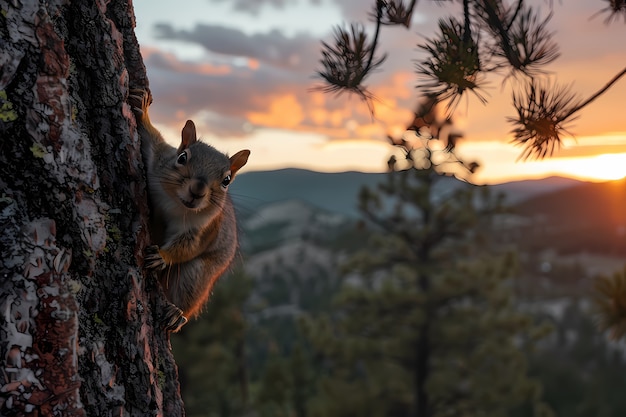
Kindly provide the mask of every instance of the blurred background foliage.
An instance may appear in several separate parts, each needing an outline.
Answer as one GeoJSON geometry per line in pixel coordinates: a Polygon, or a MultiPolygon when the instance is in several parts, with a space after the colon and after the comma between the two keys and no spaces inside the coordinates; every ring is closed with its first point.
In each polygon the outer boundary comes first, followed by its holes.
{"type": "MultiPolygon", "coordinates": [[[[392,162],[385,178],[375,187],[364,187],[356,204],[362,217],[341,225],[314,217],[300,219],[307,227],[289,239],[279,239],[281,227],[242,230],[242,264],[219,282],[203,316],[171,338],[179,368],[182,392],[188,416],[521,416],[622,416],[626,405],[621,393],[626,367],[621,345],[611,344],[597,326],[597,315],[590,302],[591,285],[578,282],[585,279],[583,265],[552,263],[548,269],[541,251],[511,239],[515,234],[503,225],[514,213],[490,187],[473,185],[446,173],[460,166],[469,176],[468,164],[461,161],[437,139],[418,135],[398,145],[403,157],[392,162]]],[[[284,218],[286,228],[294,226],[284,218]]]]}

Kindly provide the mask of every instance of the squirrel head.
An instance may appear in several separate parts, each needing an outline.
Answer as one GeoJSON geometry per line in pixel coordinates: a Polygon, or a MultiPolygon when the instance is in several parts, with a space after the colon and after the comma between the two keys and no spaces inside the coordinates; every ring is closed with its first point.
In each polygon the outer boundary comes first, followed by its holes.
{"type": "Polygon", "coordinates": [[[163,189],[183,206],[196,212],[221,209],[224,205],[227,189],[237,173],[246,163],[250,154],[249,150],[239,151],[230,158],[210,145],[197,140],[195,124],[189,119],[183,128],[181,143],[176,153],[170,174],[163,178],[161,182],[163,189]]]}

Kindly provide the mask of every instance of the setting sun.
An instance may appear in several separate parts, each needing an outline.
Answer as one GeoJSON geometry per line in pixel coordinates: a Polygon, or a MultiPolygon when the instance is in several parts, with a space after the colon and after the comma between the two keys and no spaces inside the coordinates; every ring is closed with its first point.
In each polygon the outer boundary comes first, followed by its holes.
{"type": "Polygon", "coordinates": [[[618,154],[603,154],[586,158],[573,158],[562,161],[555,161],[555,163],[562,162],[563,166],[563,172],[576,177],[593,180],[617,180],[626,177],[626,153],[618,154]]]}

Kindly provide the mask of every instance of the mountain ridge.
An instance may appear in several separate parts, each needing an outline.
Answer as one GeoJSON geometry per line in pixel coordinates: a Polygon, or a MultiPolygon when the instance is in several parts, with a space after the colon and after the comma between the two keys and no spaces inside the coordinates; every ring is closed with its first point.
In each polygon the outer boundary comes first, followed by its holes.
{"type": "MultiPolygon", "coordinates": [[[[374,188],[385,179],[386,173],[367,173],[355,171],[332,173],[320,172],[296,168],[285,168],[277,170],[247,172],[238,175],[231,188],[231,196],[244,217],[266,205],[287,200],[300,200],[320,209],[354,218],[359,217],[357,206],[359,192],[365,186],[374,188]]],[[[507,204],[518,204],[533,197],[586,183],[578,180],[555,176],[542,179],[521,180],[489,185],[494,191],[504,193],[507,204]]]]}
{"type": "Polygon", "coordinates": [[[534,197],[521,202],[515,209],[518,214],[532,218],[546,226],[539,230],[541,235],[536,241],[536,245],[559,247],[566,252],[597,252],[617,254],[626,254],[626,179],[597,183],[583,183],[575,187],[558,190],[548,194],[534,197]]]}

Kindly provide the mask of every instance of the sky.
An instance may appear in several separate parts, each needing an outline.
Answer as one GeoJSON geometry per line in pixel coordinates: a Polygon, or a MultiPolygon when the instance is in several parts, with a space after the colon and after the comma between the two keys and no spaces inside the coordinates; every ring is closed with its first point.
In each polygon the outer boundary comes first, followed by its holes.
{"type": "MultiPolygon", "coordinates": [[[[393,149],[386,140],[387,135],[399,136],[410,121],[421,95],[414,67],[421,56],[417,45],[434,36],[438,19],[458,13],[458,3],[419,0],[411,27],[383,27],[381,35],[381,50],[388,54],[382,68],[364,82],[376,97],[373,118],[366,104],[357,97],[329,95],[311,89],[322,84],[314,72],[320,68],[321,41],[331,42],[333,27],[353,22],[367,22],[367,15],[375,0],[187,0],[181,1],[135,0],[136,30],[154,99],[150,118],[169,142],[178,147],[182,127],[187,119],[195,120],[200,138],[230,155],[241,149],[251,149],[251,156],[244,171],[270,170],[293,167],[329,172],[349,171],[382,172],[393,149]]],[[[515,114],[511,97],[511,82],[503,83],[501,74],[488,79],[487,105],[471,97],[461,101],[454,113],[455,128],[465,136],[457,146],[458,153],[464,160],[480,162],[481,168],[471,180],[477,183],[494,183],[559,175],[595,181],[626,177],[626,76],[584,110],[568,129],[573,134],[553,157],[540,161],[518,161],[522,149],[511,144],[510,125],[506,119],[515,114]]],[[[625,22],[621,17],[609,24],[605,23],[606,14],[594,15],[609,4],[604,0],[583,1],[573,0],[530,0],[529,4],[539,5],[543,16],[553,12],[549,27],[560,48],[560,57],[546,68],[550,77],[560,84],[569,85],[583,100],[595,93],[626,66],[625,22]]]]}

